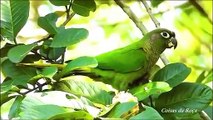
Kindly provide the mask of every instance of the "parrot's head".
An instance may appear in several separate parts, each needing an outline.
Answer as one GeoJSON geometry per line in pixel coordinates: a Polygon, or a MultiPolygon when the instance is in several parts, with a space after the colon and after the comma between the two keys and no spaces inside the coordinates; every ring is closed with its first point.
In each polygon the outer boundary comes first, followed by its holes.
{"type": "Polygon", "coordinates": [[[163,28],[158,28],[160,29],[156,29],[150,32],[149,35],[151,42],[155,44],[160,47],[166,48],[170,48],[174,47],[174,50],[177,46],[177,41],[175,37],[175,33],[167,29],[163,28]]]}

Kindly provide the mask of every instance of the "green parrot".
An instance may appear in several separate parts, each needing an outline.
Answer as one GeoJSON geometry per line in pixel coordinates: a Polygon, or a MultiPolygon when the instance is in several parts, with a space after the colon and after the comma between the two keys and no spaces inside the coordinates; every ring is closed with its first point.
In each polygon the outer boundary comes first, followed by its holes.
{"type": "Polygon", "coordinates": [[[159,58],[161,53],[167,48],[172,48],[172,47],[176,48],[177,44],[177,40],[175,38],[175,33],[167,29],[163,28],[159,28],[152,31],[146,34],[141,40],[131,44],[122,48],[116,49],[106,53],[101,54],[95,57],[96,58],[98,62],[98,66],[85,71],[79,71],[75,74],[87,75],[95,80],[100,81],[111,85],[115,88],[121,90],[127,90],[129,85],[136,80],[142,77],[151,70],[151,68],[155,65],[159,58]]]}

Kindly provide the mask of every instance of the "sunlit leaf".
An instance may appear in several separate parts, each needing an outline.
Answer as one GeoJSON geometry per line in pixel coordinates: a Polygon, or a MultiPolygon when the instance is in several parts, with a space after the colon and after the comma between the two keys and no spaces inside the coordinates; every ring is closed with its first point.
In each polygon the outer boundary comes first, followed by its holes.
{"type": "Polygon", "coordinates": [[[58,70],[57,67],[47,67],[43,69],[41,74],[45,76],[45,77],[52,78],[53,76],[57,71],[58,70]]]}
{"type": "Polygon", "coordinates": [[[191,71],[192,70],[185,65],[186,64],[180,63],[173,63],[166,65],[166,66],[157,72],[154,76],[152,81],[164,81],[168,83],[171,87],[173,87],[179,84],[184,80],[185,80],[188,75],[189,75],[191,71]]]}
{"type": "Polygon", "coordinates": [[[51,13],[43,17],[39,17],[38,20],[38,24],[41,28],[45,29],[48,33],[52,34],[56,34],[58,30],[57,25],[56,27],[56,22],[58,18],[58,17],[55,13],[51,13]]]}
{"type": "Polygon", "coordinates": [[[60,29],[58,33],[55,35],[51,44],[51,47],[66,47],[72,45],[81,41],[85,39],[88,35],[88,31],[86,29],[82,28],[70,28],[66,29],[60,29]]]}
{"type": "Polygon", "coordinates": [[[108,87],[102,83],[102,84],[98,82],[95,82],[90,79],[84,79],[68,77],[66,78],[61,79],[61,81],[56,84],[55,84],[54,88],[57,90],[63,91],[66,92],[79,96],[83,96],[96,103],[98,103],[106,105],[110,104],[112,101],[112,95],[106,91],[104,90],[108,87]]]}
{"type": "Polygon", "coordinates": [[[15,63],[18,63],[22,61],[25,57],[33,48],[37,46],[36,44],[30,44],[28,45],[18,45],[14,47],[9,50],[8,55],[9,60],[15,63]]]}
{"type": "Polygon", "coordinates": [[[1,24],[2,26],[3,23],[3,28],[1,26],[1,30],[4,29],[3,30],[3,35],[2,32],[2,30],[1,32],[2,35],[7,38],[12,41],[14,40],[19,32],[25,24],[28,18],[29,14],[29,0],[2,0],[1,3],[1,24]]]}
{"type": "Polygon", "coordinates": [[[158,95],[164,92],[167,92],[171,90],[172,89],[169,85],[168,83],[164,82],[151,82],[146,84],[145,84],[132,89],[133,90],[130,90],[131,93],[138,98],[139,101],[144,99],[153,94],[158,94],[158,95]]]}
{"type": "Polygon", "coordinates": [[[28,81],[29,80],[36,75],[36,69],[31,67],[19,66],[18,66],[10,61],[9,60],[5,60],[2,64],[2,73],[6,76],[12,78],[13,82],[13,85],[19,85],[26,86],[26,85],[28,81]]]}

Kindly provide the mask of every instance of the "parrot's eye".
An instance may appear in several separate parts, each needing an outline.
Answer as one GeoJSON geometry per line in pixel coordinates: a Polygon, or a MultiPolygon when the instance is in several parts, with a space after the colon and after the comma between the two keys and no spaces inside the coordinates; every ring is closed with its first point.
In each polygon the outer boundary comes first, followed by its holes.
{"type": "Polygon", "coordinates": [[[162,37],[167,38],[171,37],[170,36],[170,34],[166,32],[162,32],[160,33],[162,37]]]}

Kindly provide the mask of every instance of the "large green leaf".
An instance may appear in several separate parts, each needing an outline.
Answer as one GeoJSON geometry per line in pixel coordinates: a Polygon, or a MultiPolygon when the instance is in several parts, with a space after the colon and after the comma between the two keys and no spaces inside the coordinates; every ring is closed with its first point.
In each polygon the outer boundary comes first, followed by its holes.
{"type": "Polygon", "coordinates": [[[57,14],[53,13],[51,13],[43,17],[39,17],[38,20],[38,24],[41,28],[45,29],[48,33],[52,34],[56,34],[58,30],[56,26],[56,22],[58,18],[57,14]]]}
{"type": "Polygon", "coordinates": [[[67,108],[52,104],[48,104],[39,99],[35,96],[29,96],[31,95],[27,96],[26,96],[22,102],[21,107],[19,108],[21,108],[19,113],[20,117],[20,119],[28,119],[26,120],[32,119],[30,120],[39,119],[48,119],[56,115],[65,113],[70,112],[71,112],[74,110],[70,108],[67,108]]]}
{"type": "Polygon", "coordinates": [[[204,109],[211,103],[212,99],[212,89],[205,85],[196,83],[181,83],[181,84],[175,87],[170,91],[166,93],[161,94],[157,100],[156,101],[156,107],[158,111],[162,113],[162,115],[166,115],[178,117],[184,117],[192,115],[197,113],[203,110],[204,109]]]}
{"type": "Polygon", "coordinates": [[[152,81],[164,81],[168,83],[171,87],[173,87],[179,84],[184,80],[185,80],[188,75],[190,74],[191,70],[191,69],[187,67],[187,66],[182,63],[173,63],[168,65],[167,65],[156,73],[154,76],[152,81]]]}
{"type": "Polygon", "coordinates": [[[97,60],[95,58],[91,57],[83,56],[85,57],[80,57],[76,59],[75,59],[67,64],[65,68],[56,76],[56,79],[58,79],[64,76],[64,75],[71,74],[69,73],[75,69],[85,67],[96,67],[98,64],[97,60]]]}
{"type": "Polygon", "coordinates": [[[13,62],[14,63],[18,63],[22,61],[25,57],[26,56],[27,56],[30,51],[35,47],[38,45],[36,44],[30,44],[28,45],[18,45],[14,47],[9,50],[8,55],[9,60],[13,62]]]}
{"type": "Polygon", "coordinates": [[[26,86],[26,85],[28,81],[29,80],[36,75],[36,69],[31,67],[19,66],[18,66],[10,61],[9,60],[5,60],[2,64],[2,72],[6,77],[10,77],[13,81],[13,85],[21,85],[26,86]]]}
{"type": "Polygon", "coordinates": [[[165,120],[163,118],[154,108],[147,106],[144,105],[143,108],[144,106],[145,111],[144,111],[140,113],[135,116],[131,117],[130,120],[141,120],[139,119],[144,120],[165,120]]]}
{"type": "Polygon", "coordinates": [[[132,89],[133,90],[130,90],[131,93],[138,98],[139,101],[144,99],[153,94],[158,94],[158,95],[164,92],[167,92],[171,90],[172,89],[169,85],[168,83],[164,82],[151,82],[146,84],[145,84],[132,89]]]}
{"type": "Polygon", "coordinates": [[[20,114],[20,119],[49,119],[54,116],[60,114],[71,112],[71,110],[70,109],[55,105],[51,105],[45,104],[47,105],[41,105],[31,106],[29,109],[28,107],[24,109],[22,109],[22,112],[20,114]]]}
{"type": "Polygon", "coordinates": [[[1,3],[1,35],[2,35],[12,41],[14,40],[18,33],[22,28],[25,24],[28,18],[29,14],[29,0],[2,0],[1,3]]]}
{"type": "Polygon", "coordinates": [[[56,6],[65,6],[70,4],[70,0],[49,0],[50,2],[51,3],[56,6]]]}
{"type": "Polygon", "coordinates": [[[73,5],[72,3],[72,8],[74,12],[80,15],[85,16],[89,16],[90,11],[93,11],[93,13],[96,9],[96,5],[94,0],[74,0],[73,5]]]}
{"type": "Polygon", "coordinates": [[[63,78],[61,81],[56,83],[54,87],[54,89],[66,92],[79,96],[83,96],[96,103],[98,103],[102,104],[107,105],[111,104],[112,100],[112,95],[106,91],[107,87],[108,86],[104,84],[99,82],[95,82],[88,78],[82,77],[83,78],[73,77],[66,77],[68,78],[63,78]]]}
{"type": "Polygon", "coordinates": [[[11,48],[15,46],[16,45],[5,43],[7,44],[3,47],[4,46],[0,46],[2,47],[0,50],[0,56],[1,58],[6,57],[8,52],[11,48]]]}
{"type": "Polygon", "coordinates": [[[86,29],[82,28],[70,28],[66,29],[59,29],[59,32],[55,35],[51,44],[51,47],[66,47],[74,44],[79,42],[84,39],[88,36],[88,31],[86,29]]]}

